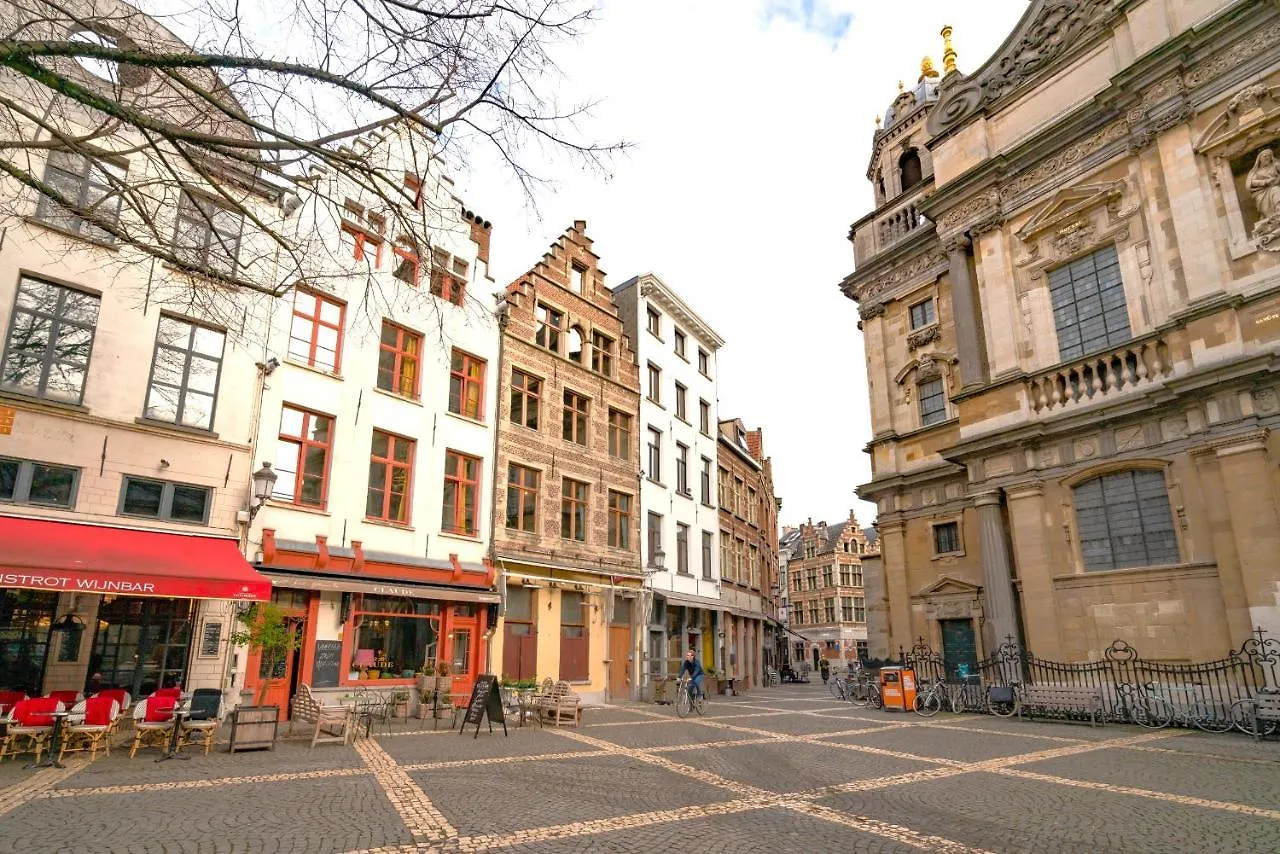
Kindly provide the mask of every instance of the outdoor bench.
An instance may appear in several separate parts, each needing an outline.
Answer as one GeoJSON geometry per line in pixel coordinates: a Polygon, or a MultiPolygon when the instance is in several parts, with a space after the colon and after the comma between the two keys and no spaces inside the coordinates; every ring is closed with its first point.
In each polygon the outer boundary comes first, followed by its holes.
{"type": "Polygon", "coordinates": [[[1251,731],[1256,741],[1261,738],[1262,730],[1259,726],[1260,721],[1280,723],[1280,693],[1259,693],[1252,698],[1251,710],[1252,722],[1251,731]]]}
{"type": "Polygon", "coordinates": [[[1025,714],[1028,719],[1033,719],[1035,711],[1042,711],[1047,714],[1060,713],[1079,713],[1089,715],[1090,726],[1095,726],[1102,722],[1103,714],[1103,702],[1101,690],[1088,688],[1031,685],[1022,687],[1019,711],[1019,719],[1025,714]]]}

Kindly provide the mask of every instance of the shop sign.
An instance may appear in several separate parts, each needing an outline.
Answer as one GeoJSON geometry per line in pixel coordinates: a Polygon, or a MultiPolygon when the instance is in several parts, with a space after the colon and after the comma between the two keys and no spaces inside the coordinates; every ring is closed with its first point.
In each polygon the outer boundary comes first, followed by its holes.
{"type": "Polygon", "coordinates": [[[9,573],[0,573],[0,586],[16,586],[41,589],[79,591],[94,593],[131,594],[156,594],[156,585],[152,583],[88,578],[73,578],[68,576],[9,573]]]}

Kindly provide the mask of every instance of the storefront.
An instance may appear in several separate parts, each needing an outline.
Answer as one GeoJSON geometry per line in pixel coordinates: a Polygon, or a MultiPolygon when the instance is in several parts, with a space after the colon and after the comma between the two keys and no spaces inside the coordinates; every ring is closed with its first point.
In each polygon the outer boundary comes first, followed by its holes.
{"type": "Polygon", "coordinates": [[[20,690],[35,695],[54,690],[82,690],[117,686],[141,697],[163,686],[222,687],[235,603],[269,598],[270,582],[245,563],[234,539],[15,517],[0,517],[0,676],[0,689],[20,690]]]}
{"type": "Polygon", "coordinates": [[[254,693],[268,678],[267,702],[286,709],[299,684],[306,683],[319,694],[348,694],[358,689],[402,688],[414,686],[420,674],[452,675],[456,694],[468,693],[476,677],[490,668],[486,643],[500,596],[493,590],[494,572],[488,565],[383,554],[366,554],[358,541],[347,547],[329,547],[326,542],[277,541],[272,530],[266,529],[260,570],[275,586],[273,597],[295,624],[301,642],[293,657],[280,664],[274,674],[265,674],[256,655],[248,655],[242,687],[254,693]]]}
{"type": "Polygon", "coordinates": [[[650,676],[672,676],[677,675],[686,652],[693,648],[704,667],[724,672],[724,663],[718,641],[720,633],[717,623],[720,603],[717,599],[667,591],[654,591],[654,612],[650,621],[647,670],[650,676]]]}

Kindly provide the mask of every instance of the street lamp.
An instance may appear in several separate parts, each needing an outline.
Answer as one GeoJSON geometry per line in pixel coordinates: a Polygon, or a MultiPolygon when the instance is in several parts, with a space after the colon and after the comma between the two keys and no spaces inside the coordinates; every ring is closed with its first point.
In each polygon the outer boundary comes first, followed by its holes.
{"type": "Polygon", "coordinates": [[[251,522],[271,495],[278,476],[272,469],[270,463],[264,461],[261,468],[252,474],[253,500],[249,509],[249,517],[251,522]]]}
{"type": "Polygon", "coordinates": [[[656,569],[663,569],[665,566],[665,552],[660,546],[651,553],[651,566],[656,569]]]}

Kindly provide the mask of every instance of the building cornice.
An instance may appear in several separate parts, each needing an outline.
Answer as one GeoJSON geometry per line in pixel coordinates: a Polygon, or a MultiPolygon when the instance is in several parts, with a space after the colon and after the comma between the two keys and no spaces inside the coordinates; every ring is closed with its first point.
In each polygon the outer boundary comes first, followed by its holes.
{"type": "Polygon", "coordinates": [[[680,297],[656,275],[650,272],[631,278],[614,289],[615,299],[623,291],[634,287],[638,289],[639,296],[661,307],[685,329],[693,332],[694,337],[714,351],[720,349],[725,343],[724,339],[680,297]]]}

